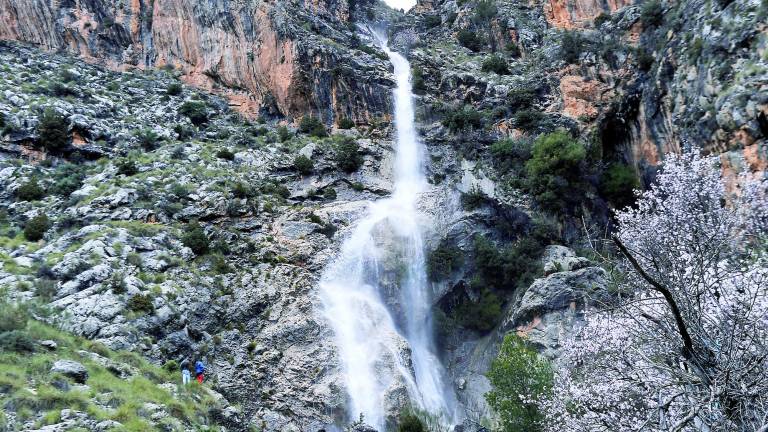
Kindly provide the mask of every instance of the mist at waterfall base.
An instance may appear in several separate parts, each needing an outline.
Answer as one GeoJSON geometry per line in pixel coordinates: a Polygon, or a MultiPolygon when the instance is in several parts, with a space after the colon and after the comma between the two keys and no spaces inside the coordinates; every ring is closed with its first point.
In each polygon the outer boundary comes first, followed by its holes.
{"type": "Polygon", "coordinates": [[[347,412],[353,421],[362,413],[366,422],[380,431],[385,430],[387,409],[403,403],[406,395],[412,407],[437,417],[444,424],[455,424],[457,415],[453,390],[445,382],[445,372],[434,351],[433,330],[420,222],[421,216],[416,209],[416,200],[427,185],[422,169],[422,151],[416,131],[410,79],[411,71],[409,61],[382,43],[382,47],[393,64],[397,86],[394,92],[396,137],[394,191],[391,197],[370,204],[367,215],[360,221],[343,244],[339,255],[325,270],[320,280],[320,291],[326,317],[332,326],[343,369],[349,404],[347,412]],[[393,268],[396,275],[397,295],[398,310],[390,310],[382,293],[384,280],[392,276],[393,268]],[[404,387],[408,395],[401,394],[404,387]]]}

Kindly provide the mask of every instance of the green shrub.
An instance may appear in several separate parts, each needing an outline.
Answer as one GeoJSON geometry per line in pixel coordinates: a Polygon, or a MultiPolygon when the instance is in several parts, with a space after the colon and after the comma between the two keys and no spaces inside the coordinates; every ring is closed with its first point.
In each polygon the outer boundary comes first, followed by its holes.
{"type": "Polygon", "coordinates": [[[499,321],[501,317],[502,307],[502,302],[500,298],[488,289],[484,289],[481,293],[477,303],[467,299],[458,305],[455,310],[455,315],[461,325],[467,328],[475,330],[481,333],[486,333],[493,329],[499,321]]]}
{"type": "Polygon", "coordinates": [[[534,131],[538,129],[545,117],[543,113],[534,109],[524,109],[516,112],[512,118],[516,127],[525,131],[534,131]]]}
{"type": "Polygon", "coordinates": [[[186,228],[186,230],[182,238],[182,242],[184,246],[188,247],[197,255],[204,255],[209,251],[210,245],[210,241],[203,229],[197,222],[191,222],[186,228]]]}
{"type": "Polygon", "coordinates": [[[136,132],[135,135],[140,146],[146,151],[152,151],[156,149],[160,140],[160,136],[152,129],[146,128],[147,129],[142,129],[136,132]]]}
{"type": "Polygon", "coordinates": [[[507,53],[511,56],[515,58],[520,57],[521,53],[521,51],[520,47],[517,43],[513,42],[509,42],[504,48],[507,53]]]}
{"type": "Polygon", "coordinates": [[[495,73],[499,75],[508,75],[510,72],[507,66],[506,60],[502,57],[498,55],[492,55],[482,62],[482,72],[491,72],[495,73]]]}
{"type": "Polygon", "coordinates": [[[0,303],[0,314],[3,318],[0,322],[0,333],[23,330],[27,327],[28,314],[25,309],[16,305],[12,305],[3,300],[0,303]]]}
{"type": "Polygon", "coordinates": [[[154,312],[154,307],[151,296],[148,294],[136,294],[130,298],[127,303],[127,308],[132,311],[135,312],[151,313],[154,312]]]}
{"type": "Polygon", "coordinates": [[[528,431],[532,432],[543,431],[545,418],[538,408],[538,402],[550,394],[553,386],[553,371],[548,361],[543,358],[519,336],[511,333],[505,337],[497,357],[492,363],[486,375],[493,389],[486,394],[487,402],[499,416],[502,431],[507,432],[528,431]]]}
{"type": "Polygon", "coordinates": [[[408,413],[401,416],[398,423],[397,432],[426,432],[426,428],[420,418],[413,414],[408,413]]]}
{"type": "Polygon", "coordinates": [[[241,199],[246,198],[253,196],[253,192],[251,188],[247,185],[241,182],[238,182],[233,185],[232,190],[233,197],[241,199]]]}
{"type": "Polygon", "coordinates": [[[641,14],[640,19],[646,26],[651,27],[655,27],[659,25],[663,22],[664,14],[663,8],[659,0],[648,0],[643,3],[641,10],[641,14]]]}
{"type": "Polygon", "coordinates": [[[218,158],[223,159],[229,161],[233,161],[235,158],[235,154],[230,150],[226,148],[217,151],[216,156],[218,158]]]}
{"type": "Polygon", "coordinates": [[[583,165],[586,159],[586,150],[583,144],[563,131],[559,131],[540,136],[534,143],[531,158],[526,164],[526,172],[530,191],[542,206],[551,210],[564,210],[573,205],[579,203],[587,187],[583,182],[583,165]]]}
{"type": "Polygon", "coordinates": [[[610,165],[604,174],[600,186],[600,190],[603,196],[618,209],[633,204],[635,201],[634,190],[640,189],[640,182],[633,168],[627,165],[619,163],[615,163],[610,165]]]}
{"type": "Polygon", "coordinates": [[[292,137],[293,136],[289,129],[285,126],[284,125],[277,128],[277,133],[279,142],[284,142],[289,141],[292,137]]]}
{"type": "Polygon", "coordinates": [[[363,158],[359,151],[359,146],[355,140],[349,137],[345,137],[338,140],[334,150],[334,157],[337,167],[344,172],[351,173],[359,169],[363,162],[363,158]]]}
{"type": "Polygon", "coordinates": [[[429,253],[426,261],[428,277],[433,280],[441,280],[449,276],[455,271],[463,266],[464,262],[464,253],[457,247],[445,241],[439,244],[437,248],[429,253]]]}
{"type": "Polygon", "coordinates": [[[304,116],[300,122],[299,127],[299,132],[312,136],[317,137],[327,137],[327,132],[325,126],[320,120],[314,117],[310,116],[304,116]]]}
{"type": "Polygon", "coordinates": [[[27,353],[34,352],[36,348],[36,342],[26,332],[17,330],[1,333],[0,334],[0,351],[6,351],[22,353],[26,352],[27,353]]]}
{"type": "Polygon", "coordinates": [[[114,294],[122,294],[127,292],[127,283],[126,285],[124,274],[119,272],[117,272],[112,274],[109,281],[109,286],[114,294]]]}
{"type": "Polygon", "coordinates": [[[500,173],[504,174],[510,172],[520,172],[524,167],[524,163],[531,158],[531,141],[524,139],[502,139],[491,145],[490,150],[493,157],[493,162],[500,173]]]}
{"type": "Polygon", "coordinates": [[[45,192],[39,185],[36,179],[31,179],[26,183],[20,186],[16,191],[16,196],[19,200],[26,201],[34,201],[39,200],[45,197],[45,192]]]}
{"type": "Polygon", "coordinates": [[[24,234],[25,238],[29,241],[37,241],[43,238],[44,234],[50,227],[50,222],[48,218],[45,214],[40,214],[27,221],[24,230],[24,234]]]}
{"type": "Polygon", "coordinates": [[[117,173],[123,175],[128,176],[132,176],[138,173],[138,169],[136,163],[131,159],[123,159],[116,162],[117,169],[117,173]]]}
{"type": "Polygon", "coordinates": [[[335,189],[331,187],[326,187],[323,192],[323,197],[328,200],[335,200],[337,197],[337,193],[335,189]]]}
{"type": "Polygon", "coordinates": [[[479,188],[474,187],[468,192],[462,194],[460,199],[463,209],[469,211],[474,210],[483,206],[487,202],[488,198],[479,188]]]}
{"type": "Polygon", "coordinates": [[[457,39],[460,44],[474,52],[477,52],[481,50],[484,44],[484,40],[474,32],[469,30],[463,29],[465,30],[460,30],[457,34],[457,39]]]}
{"type": "Polygon", "coordinates": [[[68,121],[61,115],[49,107],[44,112],[37,127],[38,141],[46,150],[53,152],[58,152],[67,148],[70,144],[69,125],[68,121]]]}
{"type": "Polygon", "coordinates": [[[73,192],[82,187],[85,176],[84,168],[79,165],[67,163],[57,167],[54,176],[55,180],[54,184],[50,186],[50,192],[63,197],[68,197],[73,192]]]}
{"type": "Polygon", "coordinates": [[[220,254],[216,254],[209,257],[209,262],[211,266],[211,270],[216,274],[224,274],[231,273],[233,270],[231,266],[227,263],[224,257],[220,254]]]}
{"type": "Polygon", "coordinates": [[[303,175],[311,174],[314,168],[314,164],[312,160],[308,157],[304,155],[298,155],[294,160],[293,165],[296,170],[303,175]]]}
{"type": "Polygon", "coordinates": [[[350,119],[345,117],[338,120],[338,128],[341,129],[350,129],[356,126],[354,121],[350,119]]]}
{"type": "Polygon", "coordinates": [[[440,26],[440,25],[442,21],[440,15],[426,15],[424,18],[424,25],[426,29],[431,29],[440,26]]]}
{"type": "Polygon", "coordinates": [[[171,360],[166,361],[163,366],[164,370],[170,373],[175,373],[180,370],[179,367],[180,369],[179,363],[175,360],[171,359],[171,360]]]}
{"type": "Polygon", "coordinates": [[[204,102],[198,101],[185,101],[180,107],[178,111],[180,115],[186,116],[195,125],[199,126],[208,122],[208,115],[207,108],[204,102]]]}
{"type": "Polygon", "coordinates": [[[177,82],[173,82],[167,87],[166,92],[167,95],[174,96],[180,95],[182,92],[183,88],[181,84],[177,82]]]}
{"type": "Polygon", "coordinates": [[[43,299],[47,300],[52,298],[57,292],[57,282],[52,279],[38,277],[34,283],[34,287],[35,295],[43,299]]]}
{"type": "Polygon", "coordinates": [[[469,106],[462,106],[460,109],[448,112],[442,122],[443,125],[453,132],[471,129],[478,129],[483,127],[483,117],[478,111],[469,106]]]}
{"type": "Polygon", "coordinates": [[[538,100],[538,96],[534,88],[528,87],[514,88],[507,94],[507,99],[509,107],[516,110],[528,109],[538,100]]]}
{"type": "Polygon", "coordinates": [[[412,69],[412,90],[417,94],[422,94],[427,91],[427,88],[424,76],[424,72],[423,69],[415,65],[412,69]]]}

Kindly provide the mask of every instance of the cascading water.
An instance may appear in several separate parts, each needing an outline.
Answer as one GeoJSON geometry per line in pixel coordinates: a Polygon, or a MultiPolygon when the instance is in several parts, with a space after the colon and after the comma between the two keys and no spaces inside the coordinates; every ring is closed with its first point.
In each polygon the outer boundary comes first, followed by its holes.
{"type": "Polygon", "coordinates": [[[387,408],[397,405],[398,389],[405,388],[411,404],[416,408],[434,415],[449,424],[455,422],[455,404],[452,391],[444,382],[444,370],[434,351],[430,305],[420,224],[421,216],[416,208],[416,200],[427,185],[422,169],[422,152],[415,127],[410,64],[403,56],[390,50],[385,42],[381,44],[394,67],[397,86],[394,92],[396,136],[395,177],[394,194],[389,198],[371,203],[368,214],[357,225],[350,237],[346,239],[336,260],[327,267],[322,276],[320,286],[325,315],[332,325],[344,370],[346,388],[351,402],[347,412],[354,420],[362,412],[366,422],[381,431],[385,428],[387,408]],[[399,294],[397,311],[391,311],[387,306],[382,291],[394,272],[399,294]]]}

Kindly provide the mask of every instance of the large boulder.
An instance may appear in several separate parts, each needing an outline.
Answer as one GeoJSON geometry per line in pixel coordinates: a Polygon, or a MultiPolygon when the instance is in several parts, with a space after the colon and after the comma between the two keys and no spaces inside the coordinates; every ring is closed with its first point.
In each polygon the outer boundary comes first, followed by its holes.
{"type": "Polygon", "coordinates": [[[59,373],[73,379],[76,383],[84,384],[88,378],[88,372],[85,366],[78,362],[70,360],[57,360],[52,367],[50,371],[53,373],[59,373]]]}

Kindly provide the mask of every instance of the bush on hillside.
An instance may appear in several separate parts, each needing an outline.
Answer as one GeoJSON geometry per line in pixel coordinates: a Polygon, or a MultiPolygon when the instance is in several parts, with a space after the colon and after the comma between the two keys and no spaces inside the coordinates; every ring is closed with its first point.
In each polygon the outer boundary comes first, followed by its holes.
{"type": "Polygon", "coordinates": [[[197,222],[192,222],[187,225],[186,230],[181,240],[184,246],[188,247],[197,255],[204,255],[209,251],[210,245],[210,241],[203,229],[197,222]]]}
{"type": "Polygon", "coordinates": [[[38,181],[36,179],[32,179],[20,186],[15,192],[16,196],[19,200],[26,201],[34,201],[39,200],[45,197],[45,192],[39,185],[38,181]]]}
{"type": "Polygon", "coordinates": [[[339,140],[335,146],[334,157],[338,168],[343,171],[349,173],[356,171],[363,164],[363,158],[359,151],[359,146],[355,140],[351,138],[345,137],[339,140]]]}
{"type": "Polygon", "coordinates": [[[506,60],[502,57],[498,55],[493,55],[483,61],[481,70],[484,72],[491,72],[500,75],[508,75],[510,72],[508,68],[506,60]]]}
{"type": "Polygon", "coordinates": [[[130,177],[138,173],[138,168],[135,162],[131,159],[126,158],[116,162],[117,173],[123,175],[130,177]]]}
{"type": "Polygon", "coordinates": [[[325,137],[328,135],[325,126],[322,121],[314,117],[307,115],[302,118],[299,125],[299,132],[305,134],[316,137],[325,137]]]}
{"type": "Polygon", "coordinates": [[[54,184],[50,188],[50,192],[63,197],[67,197],[73,192],[82,187],[85,176],[85,170],[83,166],[74,164],[67,163],[59,166],[56,169],[54,178],[55,178],[54,184]]]}
{"type": "Polygon", "coordinates": [[[349,118],[345,117],[338,120],[338,128],[341,129],[350,129],[354,127],[355,127],[355,122],[349,118]]]}
{"type": "Polygon", "coordinates": [[[172,82],[166,89],[166,94],[172,96],[176,96],[181,94],[183,89],[182,85],[181,84],[177,82],[172,82]]]}
{"type": "Polygon", "coordinates": [[[654,27],[659,25],[663,22],[664,16],[663,6],[659,0],[648,0],[643,3],[641,10],[641,14],[640,18],[643,23],[650,27],[654,27]]]}
{"type": "Polygon", "coordinates": [[[530,132],[535,131],[539,128],[546,115],[536,109],[524,109],[516,112],[513,117],[513,122],[517,128],[530,132]]]}
{"type": "Polygon", "coordinates": [[[59,152],[67,148],[70,144],[69,125],[68,121],[61,115],[49,107],[44,112],[37,127],[38,141],[42,147],[51,152],[59,152]]]}
{"type": "Polygon", "coordinates": [[[456,246],[444,240],[439,244],[437,248],[430,252],[426,260],[427,268],[427,273],[430,279],[435,280],[442,280],[449,276],[464,264],[464,253],[456,246]]]}
{"type": "Polygon", "coordinates": [[[142,129],[135,132],[135,136],[140,146],[146,151],[152,151],[156,149],[160,140],[160,136],[152,129],[146,128],[147,129],[142,129]]]}
{"type": "Polygon", "coordinates": [[[507,98],[508,106],[513,109],[517,110],[528,109],[537,101],[538,97],[535,89],[531,87],[514,88],[508,93],[507,98]]]}
{"type": "Polygon", "coordinates": [[[215,157],[229,161],[233,161],[235,159],[235,155],[231,150],[227,148],[223,148],[223,149],[218,150],[215,157]]]}
{"type": "Polygon", "coordinates": [[[581,202],[581,198],[589,187],[583,182],[584,163],[586,159],[586,149],[582,143],[562,130],[548,134],[542,135],[534,142],[531,159],[526,163],[526,170],[528,187],[540,205],[546,209],[556,211],[566,210],[581,202]]]}
{"type": "Polygon", "coordinates": [[[40,214],[27,221],[24,230],[24,234],[25,238],[29,241],[37,241],[42,239],[45,233],[50,227],[50,222],[48,218],[45,214],[40,214]]]}
{"type": "Polygon", "coordinates": [[[474,52],[478,52],[482,49],[484,42],[475,32],[465,29],[461,30],[457,33],[457,39],[460,44],[474,52]]]}
{"type": "Polygon", "coordinates": [[[466,299],[456,307],[455,314],[460,324],[465,327],[482,333],[486,333],[493,329],[498,323],[501,317],[502,307],[502,301],[498,296],[488,289],[483,289],[477,302],[466,299]]]}
{"type": "Polygon", "coordinates": [[[425,82],[424,72],[422,68],[415,65],[412,69],[412,88],[415,94],[422,94],[427,91],[426,80],[425,82]]]}
{"type": "Polygon", "coordinates": [[[312,160],[308,157],[304,155],[298,155],[294,160],[293,164],[295,169],[302,175],[307,175],[311,174],[314,168],[314,164],[312,160]]]}
{"type": "Polygon", "coordinates": [[[185,101],[180,107],[178,111],[180,115],[186,116],[194,125],[198,126],[203,125],[208,122],[208,111],[204,102],[198,101],[185,101]]]}
{"type": "Polygon", "coordinates": [[[26,332],[17,330],[1,333],[0,334],[0,351],[23,353],[30,353],[35,351],[36,347],[36,342],[26,332]]]}
{"type": "Polygon", "coordinates": [[[447,113],[442,121],[443,125],[453,132],[472,129],[478,129],[483,127],[483,118],[481,114],[470,106],[462,106],[461,108],[447,113]]]}
{"type": "Polygon", "coordinates": [[[133,312],[144,313],[148,314],[154,312],[154,307],[152,299],[150,295],[136,294],[130,298],[127,303],[127,308],[133,312]]]}
{"type": "Polygon", "coordinates": [[[525,162],[530,159],[532,144],[529,139],[507,139],[498,141],[490,146],[490,150],[493,157],[493,162],[500,173],[505,174],[511,172],[522,172],[525,162]]]}

